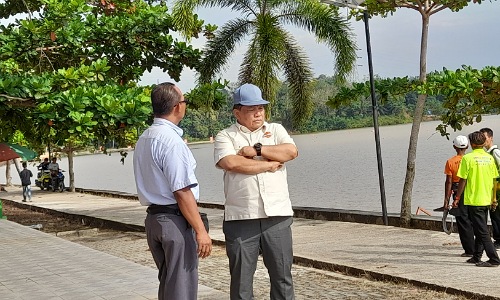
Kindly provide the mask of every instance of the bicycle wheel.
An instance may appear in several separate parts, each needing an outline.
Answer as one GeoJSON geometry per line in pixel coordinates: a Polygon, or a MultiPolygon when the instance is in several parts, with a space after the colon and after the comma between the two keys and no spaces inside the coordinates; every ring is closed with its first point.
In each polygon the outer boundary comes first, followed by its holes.
{"type": "Polygon", "coordinates": [[[453,230],[454,216],[448,214],[449,210],[444,210],[443,213],[442,222],[443,230],[446,234],[450,235],[451,234],[453,230]],[[447,217],[449,216],[450,218],[447,217]]]}

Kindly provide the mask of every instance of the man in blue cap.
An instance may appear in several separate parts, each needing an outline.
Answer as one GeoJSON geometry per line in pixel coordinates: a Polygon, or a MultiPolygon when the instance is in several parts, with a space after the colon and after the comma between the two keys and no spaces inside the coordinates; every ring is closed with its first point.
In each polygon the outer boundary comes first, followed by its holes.
{"type": "Polygon", "coordinates": [[[265,108],[269,102],[263,99],[261,91],[256,85],[244,84],[234,92],[233,113],[238,122],[218,133],[215,139],[214,159],[216,167],[224,170],[225,212],[223,227],[231,276],[230,293],[231,299],[253,299],[253,279],[259,254],[261,252],[270,277],[271,286],[269,299],[294,299],[294,294],[291,270],[293,259],[291,226],[293,219],[293,211],[289,196],[285,163],[297,157],[298,152],[293,140],[281,124],[265,122],[265,108]]]}

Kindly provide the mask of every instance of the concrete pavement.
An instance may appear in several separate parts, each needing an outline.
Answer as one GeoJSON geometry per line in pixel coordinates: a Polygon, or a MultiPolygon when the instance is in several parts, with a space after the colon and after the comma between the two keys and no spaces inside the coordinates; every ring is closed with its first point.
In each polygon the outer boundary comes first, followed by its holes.
{"type": "MultiPolygon", "coordinates": [[[[52,299],[84,300],[97,299],[157,299],[158,280],[156,270],[74,243],[62,239],[0,218],[0,256],[3,260],[0,264],[0,299],[35,299],[39,300],[52,299]]],[[[199,299],[213,300],[227,298],[226,294],[205,286],[199,286],[199,299]]]]}
{"type": "MultiPolygon", "coordinates": [[[[351,274],[366,274],[375,278],[406,282],[442,291],[485,299],[500,299],[500,285],[494,283],[500,274],[500,268],[481,268],[465,263],[465,258],[460,257],[462,251],[457,234],[447,235],[441,232],[424,230],[410,229],[388,226],[295,218],[293,226],[295,262],[329,270],[338,270],[351,274]]],[[[140,230],[144,226],[145,208],[140,206],[136,200],[98,196],[89,194],[40,192],[35,191],[32,204],[33,209],[40,209],[70,214],[87,222],[118,224],[126,224],[127,228],[140,230]]],[[[221,227],[223,211],[215,209],[200,209],[208,213],[211,224],[210,236],[216,241],[223,242],[224,238],[221,227]]],[[[21,188],[10,188],[8,193],[1,193],[0,198],[16,202],[22,202],[21,188]]],[[[156,271],[149,275],[154,283],[156,280],[156,271]]]]}

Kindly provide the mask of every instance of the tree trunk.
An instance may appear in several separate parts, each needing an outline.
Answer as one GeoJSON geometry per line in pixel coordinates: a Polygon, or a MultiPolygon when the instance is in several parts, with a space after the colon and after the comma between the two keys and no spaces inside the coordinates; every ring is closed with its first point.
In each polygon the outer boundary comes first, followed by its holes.
{"type": "MultiPolygon", "coordinates": [[[[417,147],[418,136],[424,108],[427,95],[419,95],[417,101],[414,113],[409,145],[408,151],[406,175],[403,190],[401,208],[400,223],[402,227],[410,227],[411,217],[411,199],[415,173],[415,166],[417,147]]],[[[422,32],[421,39],[420,62],[420,72],[419,79],[422,83],[426,81],[426,61],[427,47],[429,20],[430,16],[422,12],[422,32]]]]}
{"type": "Polygon", "coordinates": [[[6,186],[12,186],[12,182],[11,171],[10,161],[6,161],[6,186]]]}
{"type": "Polygon", "coordinates": [[[74,175],[74,152],[71,148],[70,151],[67,152],[68,158],[68,165],[69,171],[68,169],[69,175],[69,184],[70,182],[69,191],[71,192],[75,192],[74,175]]]}
{"type": "Polygon", "coordinates": [[[19,158],[17,158],[13,160],[15,166],[18,173],[20,173],[22,171],[21,168],[21,159],[19,158]]]}

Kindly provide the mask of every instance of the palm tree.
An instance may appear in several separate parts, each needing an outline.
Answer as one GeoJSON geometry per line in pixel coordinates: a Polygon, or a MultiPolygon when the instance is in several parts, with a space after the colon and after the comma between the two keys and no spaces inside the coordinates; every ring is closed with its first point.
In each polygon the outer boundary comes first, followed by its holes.
{"type": "Polygon", "coordinates": [[[322,4],[317,0],[177,0],[174,5],[172,16],[176,27],[188,38],[195,32],[194,28],[201,23],[192,16],[193,9],[201,7],[214,7],[229,8],[240,13],[241,17],[229,21],[221,27],[207,43],[204,50],[204,55],[199,71],[198,82],[210,82],[226,65],[237,44],[249,37],[248,47],[241,65],[238,79],[240,83],[253,83],[261,88],[265,99],[270,101],[269,112],[276,99],[276,93],[279,86],[279,75],[284,74],[290,90],[289,97],[292,103],[292,124],[297,127],[310,117],[312,110],[312,91],[313,75],[309,60],[300,46],[298,41],[285,29],[285,25],[293,25],[306,30],[315,35],[318,41],[327,45],[334,54],[336,77],[341,84],[353,70],[356,59],[356,45],[347,20],[338,15],[338,11],[335,7],[322,4]]]}

